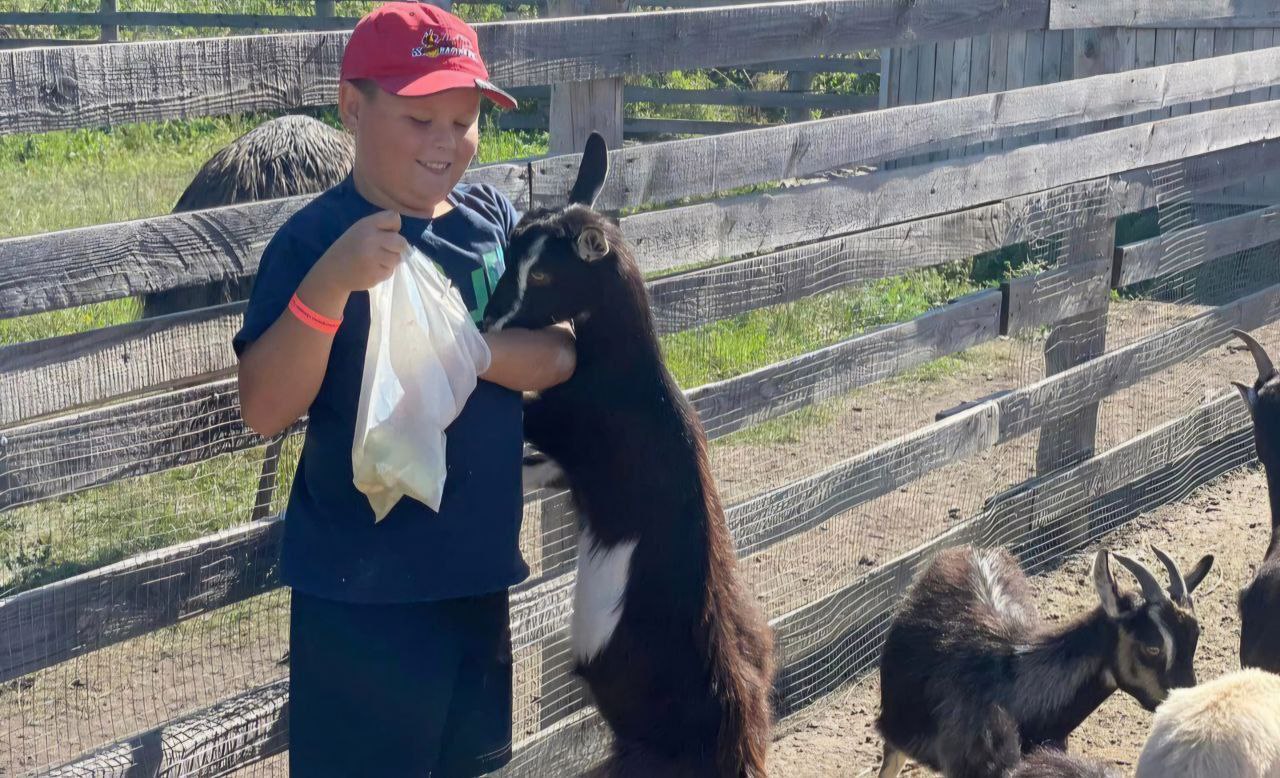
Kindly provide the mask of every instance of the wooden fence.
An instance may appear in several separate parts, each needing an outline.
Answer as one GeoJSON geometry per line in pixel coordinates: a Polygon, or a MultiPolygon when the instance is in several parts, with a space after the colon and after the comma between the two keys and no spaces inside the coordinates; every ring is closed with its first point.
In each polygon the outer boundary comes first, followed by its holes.
{"type": "MultiPolygon", "coordinates": [[[[1108,352],[1099,336],[1113,291],[1278,241],[1274,204],[1128,245],[1114,245],[1117,219],[1280,172],[1280,103],[1235,100],[1280,88],[1280,47],[988,94],[974,94],[833,118],[616,150],[602,209],[650,208],[620,221],[645,271],[664,274],[649,283],[660,332],[674,333],[762,308],[1034,241],[1059,240],[1066,247],[1057,265],[827,347],[687,391],[713,440],[890,378],[947,355],[1043,327],[1074,346],[1048,353],[1044,379],[948,414],[933,423],[730,506],[727,517],[740,554],[753,557],[820,528],[834,517],[1025,435],[1039,433],[1037,472],[920,546],[854,574],[839,588],[771,617],[779,639],[781,713],[791,713],[873,669],[879,637],[911,575],[935,550],[958,542],[1007,543],[1033,567],[1052,562],[1121,523],[1250,459],[1247,411],[1228,393],[1098,455],[1094,435],[1099,402],[1228,340],[1230,327],[1253,329],[1280,321],[1280,285],[1264,288],[1108,352]],[[800,179],[860,165],[880,168],[778,190],[667,208],[683,198],[708,198],[744,186],[800,179]],[[1136,115],[1147,119],[1083,135],[1072,130],[1136,115]],[[883,168],[884,162],[931,155],[937,160],[909,170],[883,168]],[[982,146],[984,154],[946,158],[949,151],[982,146]],[[1052,143],[1002,145],[1032,135],[1052,143]]],[[[228,343],[244,308],[236,303],[0,349],[0,512],[37,504],[236,451],[280,449],[242,424],[228,343]]],[[[983,31],[1046,32],[1061,15],[1049,0],[920,0],[906,9],[860,0],[810,0],[795,3],[480,25],[481,42],[499,80],[519,87],[594,80],[679,67],[746,65],[777,60],[779,40],[795,58],[969,38],[983,31]]],[[[35,132],[98,124],[323,105],[333,100],[341,31],[296,35],[0,52],[0,133],[35,132]],[[182,76],[152,82],[158,67],[182,76]]],[[[254,511],[235,526],[0,599],[0,682],[12,680],[276,589],[281,518],[266,516],[275,481],[263,480],[254,511]]],[[[273,230],[310,198],[302,197],[0,240],[0,319],[28,315],[248,274],[273,230]]],[[[539,495],[534,576],[512,592],[512,634],[516,651],[536,650],[536,661],[516,672],[538,676],[537,733],[521,742],[507,774],[557,774],[580,762],[604,733],[564,666],[575,557],[573,518],[565,494],[539,495]]],[[[287,678],[183,715],[69,761],[52,775],[123,775],[136,768],[213,776],[286,749],[287,678]]],[[[562,201],[572,181],[576,155],[472,168],[467,179],[494,183],[520,206],[562,201]]],[[[1150,0],[1133,12],[1133,24],[1162,24],[1161,4],[1150,0]]],[[[1197,0],[1178,6],[1212,19],[1221,0],[1197,0]]]]}

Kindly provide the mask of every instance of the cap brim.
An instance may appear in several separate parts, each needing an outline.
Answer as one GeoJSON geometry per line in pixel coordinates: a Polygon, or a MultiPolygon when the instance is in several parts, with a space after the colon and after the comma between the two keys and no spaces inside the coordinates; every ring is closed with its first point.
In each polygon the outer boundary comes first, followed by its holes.
{"type": "Polygon", "coordinates": [[[508,110],[515,109],[518,105],[516,98],[485,79],[461,71],[441,70],[419,76],[404,78],[380,78],[374,79],[382,89],[395,95],[409,97],[425,96],[453,89],[466,88],[478,89],[482,94],[501,108],[508,110]]]}

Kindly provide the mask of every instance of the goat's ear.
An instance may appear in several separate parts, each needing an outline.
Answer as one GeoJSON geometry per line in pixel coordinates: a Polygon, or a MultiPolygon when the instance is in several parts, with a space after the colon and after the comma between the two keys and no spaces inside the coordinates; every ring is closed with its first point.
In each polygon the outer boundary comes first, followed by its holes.
{"type": "Polygon", "coordinates": [[[569,197],[569,204],[580,204],[592,208],[604,186],[608,170],[608,153],[605,141],[599,133],[593,131],[586,142],[577,177],[569,197]]]}
{"type": "Polygon", "coordinates": [[[1184,577],[1188,594],[1193,593],[1197,587],[1204,579],[1210,571],[1215,560],[1213,554],[1208,554],[1201,558],[1193,570],[1184,577]]]}
{"type": "Polygon", "coordinates": [[[1106,549],[1100,549],[1094,559],[1091,575],[1099,596],[1103,609],[1107,616],[1114,619],[1120,617],[1119,593],[1109,566],[1109,555],[1106,549]]]}
{"type": "Polygon", "coordinates": [[[1257,402],[1257,392],[1253,387],[1234,380],[1230,382],[1237,390],[1252,414],[1257,402]]]}
{"type": "Polygon", "coordinates": [[[575,243],[575,251],[580,258],[588,263],[597,261],[609,253],[610,248],[608,240],[603,231],[596,227],[587,227],[579,235],[575,243]]]}

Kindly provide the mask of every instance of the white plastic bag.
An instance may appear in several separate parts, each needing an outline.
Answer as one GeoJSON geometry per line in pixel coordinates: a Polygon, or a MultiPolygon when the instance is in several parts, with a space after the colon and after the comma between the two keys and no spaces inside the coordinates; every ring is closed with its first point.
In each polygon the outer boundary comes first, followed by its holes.
{"type": "Polygon", "coordinates": [[[370,325],[352,454],[355,486],[368,497],[376,521],[381,521],[403,496],[409,496],[438,511],[445,482],[445,429],[458,415],[477,383],[477,376],[489,368],[491,354],[460,295],[445,276],[425,255],[411,246],[391,277],[369,290],[370,325]]]}

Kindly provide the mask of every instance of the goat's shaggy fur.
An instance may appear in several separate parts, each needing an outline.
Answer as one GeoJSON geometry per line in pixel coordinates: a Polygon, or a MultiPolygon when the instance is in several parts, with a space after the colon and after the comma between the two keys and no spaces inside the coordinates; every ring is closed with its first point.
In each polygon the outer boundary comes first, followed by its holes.
{"type": "Polygon", "coordinates": [[[1056,749],[1045,748],[1034,751],[1026,757],[1010,775],[1009,778],[1120,778],[1120,773],[1111,766],[1096,760],[1070,755],[1056,749]]]}
{"type": "Polygon", "coordinates": [[[1126,557],[1098,551],[1091,576],[1101,602],[1093,611],[1059,628],[1040,624],[1028,584],[1015,558],[1003,549],[964,547],[941,550],[913,584],[886,635],[881,664],[881,711],[876,724],[886,743],[880,778],[895,778],[908,756],[951,778],[1002,778],[1036,747],[1046,745],[1065,751],[1068,735],[1118,688],[1153,710],[1171,687],[1195,684],[1193,660],[1199,633],[1190,595],[1211,567],[1212,557],[1206,555],[1186,579],[1164,552],[1153,549],[1170,574],[1169,593],[1165,593],[1148,568],[1126,557]],[[1120,561],[1142,584],[1143,598],[1118,590],[1109,568],[1110,555],[1120,561]]]}
{"type": "MultiPolygon", "coordinates": [[[[217,152],[200,168],[173,208],[176,213],[321,192],[341,182],[352,169],[355,143],[349,133],[305,115],[287,115],[268,121],[244,134],[217,152]]],[[[251,276],[147,295],[144,301],[144,316],[151,317],[179,311],[238,301],[247,298],[252,282],[251,276]]]]}
{"type": "Polygon", "coordinates": [[[1280,778],[1280,676],[1254,668],[1246,668],[1190,688],[1174,690],[1156,712],[1151,733],[1138,761],[1136,778],[1280,778]]]}

